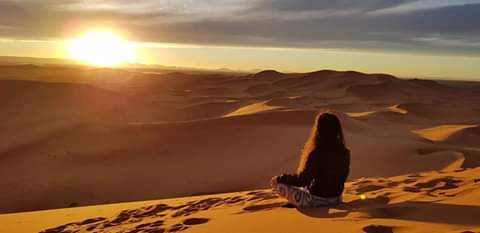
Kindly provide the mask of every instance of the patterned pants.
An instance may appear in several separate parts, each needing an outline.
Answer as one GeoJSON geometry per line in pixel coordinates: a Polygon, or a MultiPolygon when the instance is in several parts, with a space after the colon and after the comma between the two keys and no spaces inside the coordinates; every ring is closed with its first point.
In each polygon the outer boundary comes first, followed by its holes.
{"type": "Polygon", "coordinates": [[[274,192],[278,194],[282,197],[288,200],[289,203],[297,207],[302,208],[312,208],[317,207],[337,205],[342,202],[342,196],[331,198],[326,198],[320,197],[313,195],[306,189],[302,187],[292,186],[287,185],[275,182],[272,182],[272,188],[274,192]]]}

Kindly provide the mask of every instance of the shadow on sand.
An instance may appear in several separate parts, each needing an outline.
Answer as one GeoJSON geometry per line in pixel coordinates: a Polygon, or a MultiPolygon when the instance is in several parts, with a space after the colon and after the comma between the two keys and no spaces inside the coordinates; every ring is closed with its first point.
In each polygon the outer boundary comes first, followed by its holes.
{"type": "Polygon", "coordinates": [[[434,202],[427,202],[409,201],[396,204],[388,204],[388,198],[384,197],[379,197],[374,199],[360,200],[356,200],[330,208],[340,211],[329,213],[330,207],[306,209],[298,209],[299,212],[310,217],[323,218],[332,218],[345,217],[351,213],[363,213],[365,218],[384,218],[416,221],[438,223],[464,225],[480,226],[480,222],[478,218],[480,215],[480,206],[463,205],[434,202]]]}

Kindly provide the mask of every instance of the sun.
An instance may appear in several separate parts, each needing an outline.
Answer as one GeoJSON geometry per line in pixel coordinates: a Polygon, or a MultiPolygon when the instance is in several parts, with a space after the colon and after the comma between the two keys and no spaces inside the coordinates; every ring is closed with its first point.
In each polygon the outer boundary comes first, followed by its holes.
{"type": "Polygon", "coordinates": [[[75,60],[76,60],[99,66],[115,66],[124,63],[130,63],[136,61],[135,47],[132,43],[125,40],[110,31],[90,31],[80,38],[70,41],[69,46],[70,57],[75,60]]]}

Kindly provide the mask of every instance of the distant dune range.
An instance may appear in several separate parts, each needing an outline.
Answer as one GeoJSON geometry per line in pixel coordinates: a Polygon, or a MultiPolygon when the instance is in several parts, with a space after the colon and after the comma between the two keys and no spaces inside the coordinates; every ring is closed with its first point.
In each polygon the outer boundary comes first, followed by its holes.
{"type": "Polygon", "coordinates": [[[351,179],[369,176],[392,176],[434,170],[451,170],[480,166],[480,95],[476,92],[448,86],[429,80],[406,80],[383,74],[367,74],[351,71],[342,72],[326,70],[309,73],[286,74],[268,70],[254,74],[174,73],[156,72],[139,69],[96,69],[77,67],[61,67],[26,65],[0,66],[0,204],[0,213],[151,199],[256,189],[268,187],[270,177],[284,171],[294,171],[302,147],[307,137],[315,115],[320,111],[329,110],[336,112],[344,124],[348,145],[352,151],[351,179]]]}

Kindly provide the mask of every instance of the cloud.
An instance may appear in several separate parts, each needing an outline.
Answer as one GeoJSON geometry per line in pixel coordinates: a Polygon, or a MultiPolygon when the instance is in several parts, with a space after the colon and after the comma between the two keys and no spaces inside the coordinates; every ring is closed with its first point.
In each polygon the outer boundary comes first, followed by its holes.
{"type": "MultiPolygon", "coordinates": [[[[88,5],[83,6],[77,4],[86,4],[82,1],[76,1],[72,0],[62,1],[60,5],[56,1],[40,0],[30,2],[16,1],[0,1],[0,37],[26,39],[34,39],[61,38],[71,36],[83,28],[94,27],[115,27],[123,25],[127,22],[131,24],[139,23],[142,24],[156,18],[165,17],[170,14],[166,11],[146,11],[142,12],[102,7],[91,7],[88,5]]],[[[129,28],[124,29],[129,31],[129,28]]]]}
{"type": "Polygon", "coordinates": [[[239,0],[177,1],[172,0],[135,2],[122,0],[113,1],[87,0],[68,0],[59,5],[57,0],[37,0],[28,3],[16,1],[0,1],[0,37],[37,39],[67,37],[82,28],[101,26],[109,26],[128,33],[129,38],[141,41],[158,42],[187,43],[207,45],[290,47],[317,48],[335,48],[357,50],[406,51],[421,51],[431,53],[465,54],[479,56],[480,28],[480,3],[464,0],[456,4],[450,1],[436,5],[429,0],[343,0],[337,1],[315,0],[252,0],[247,2],[239,0]],[[419,4],[425,7],[411,8],[412,4],[419,4]],[[392,10],[404,7],[402,11],[392,10]]]}
{"type": "Polygon", "coordinates": [[[334,1],[328,0],[297,0],[293,1],[289,0],[267,0],[258,4],[258,9],[261,10],[298,11],[338,10],[347,11],[353,11],[357,10],[362,11],[368,11],[388,8],[397,6],[402,5],[406,3],[420,1],[418,0],[338,0],[334,1]]]}
{"type": "Polygon", "coordinates": [[[427,9],[391,14],[358,14],[336,15],[325,18],[320,14],[316,17],[294,18],[296,19],[276,17],[274,12],[268,13],[272,18],[261,17],[243,18],[239,19],[209,20],[171,24],[167,23],[146,26],[137,33],[143,33],[143,37],[155,39],[174,40],[186,43],[237,45],[249,45],[289,47],[322,48],[331,48],[391,50],[437,52],[480,55],[480,48],[471,45],[480,40],[480,11],[480,4],[471,4],[427,9]],[[156,38],[156,34],[152,33],[156,27],[162,30],[162,38],[156,38]],[[416,40],[428,37],[436,37],[438,42],[416,40]],[[455,41],[458,43],[437,43],[441,40],[455,41]]]}

